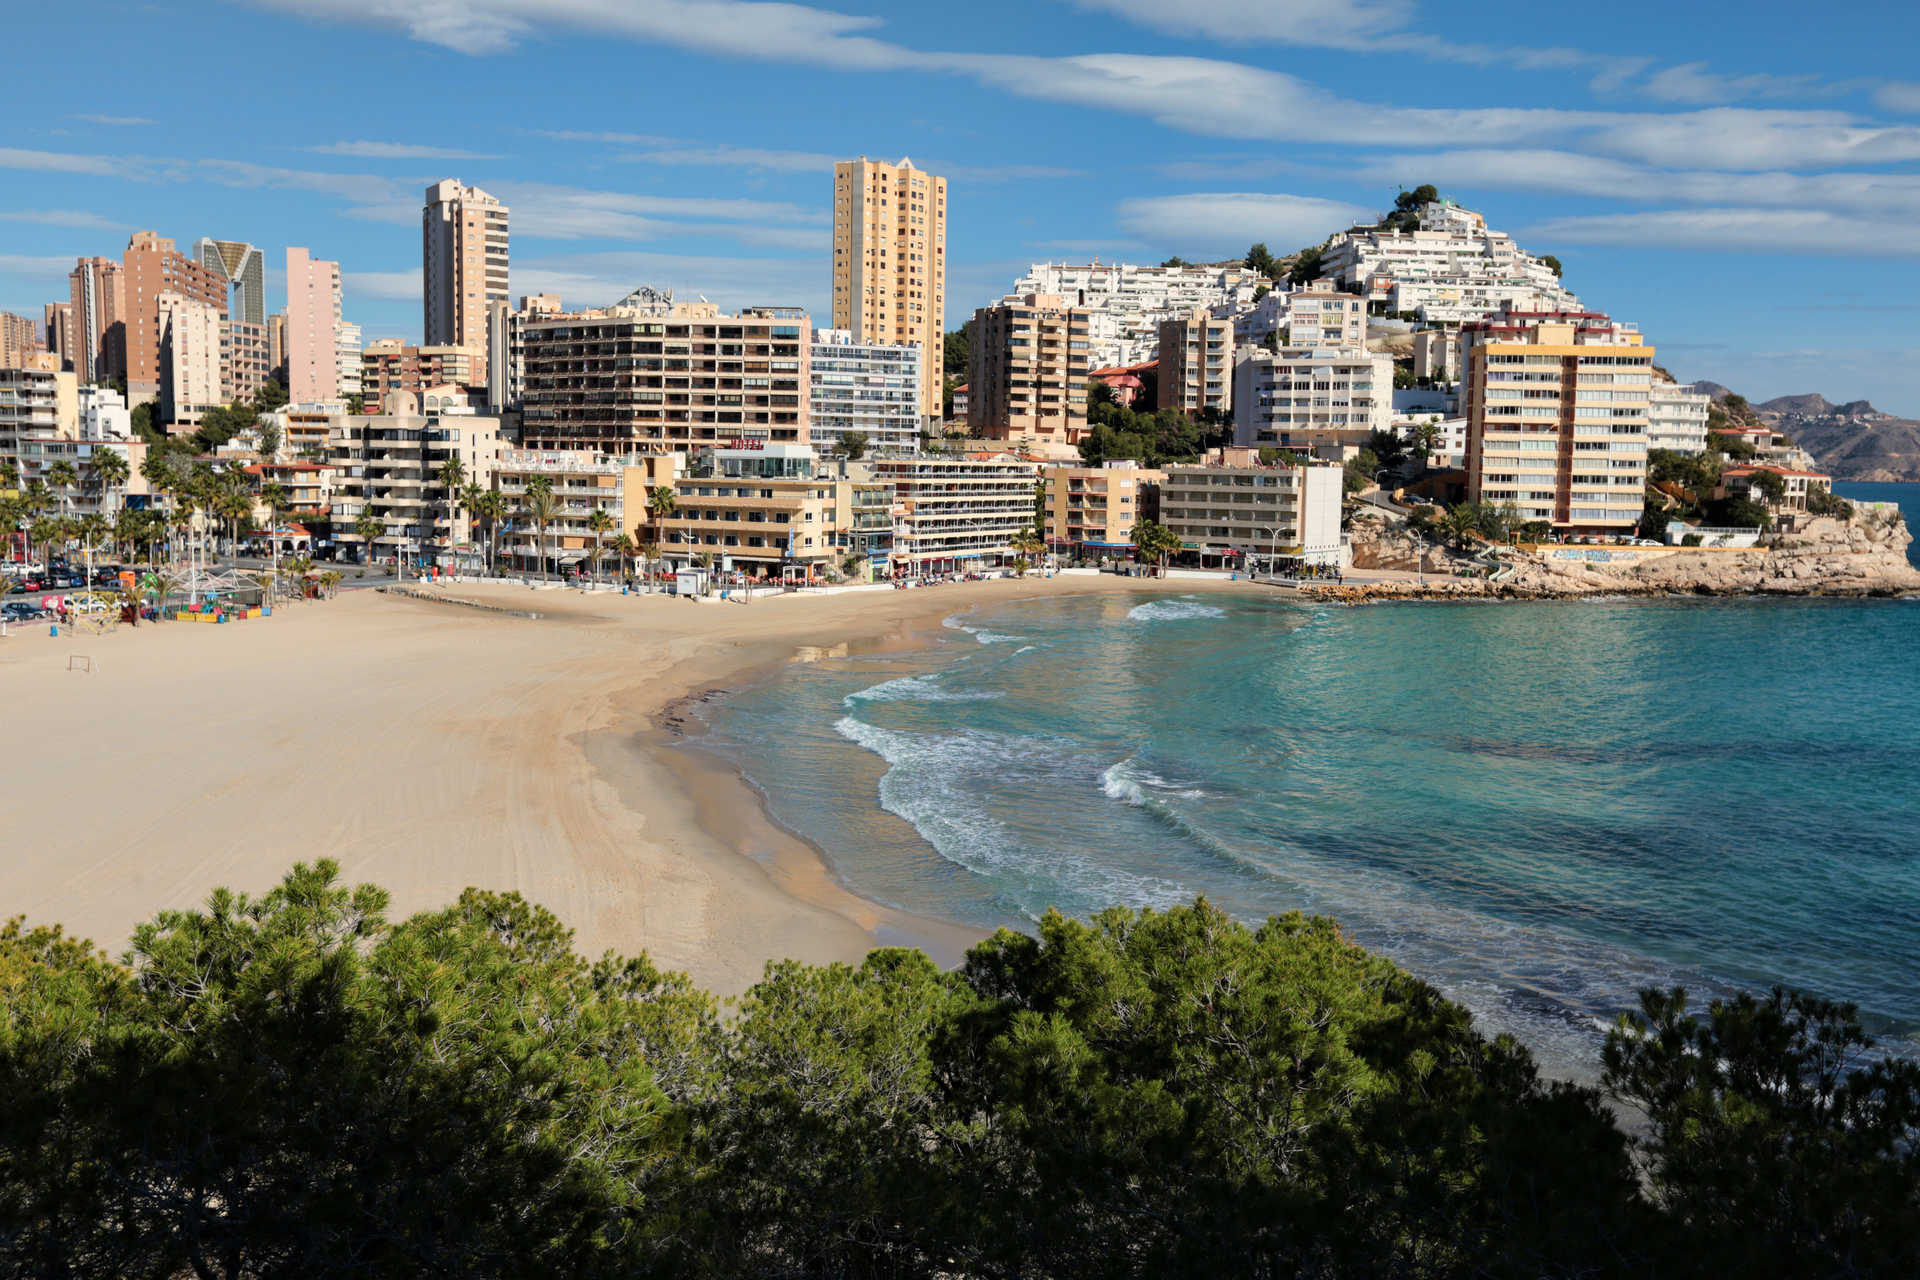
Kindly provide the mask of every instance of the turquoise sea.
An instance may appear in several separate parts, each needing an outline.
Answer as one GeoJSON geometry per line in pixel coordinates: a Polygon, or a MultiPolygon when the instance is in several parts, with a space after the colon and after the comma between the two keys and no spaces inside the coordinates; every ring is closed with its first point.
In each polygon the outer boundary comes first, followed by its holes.
{"type": "MultiPolygon", "coordinates": [[[[1243,598],[1126,595],[1027,602],[950,617],[939,640],[918,651],[800,664],[714,705],[706,745],[738,763],[781,822],[813,840],[855,891],[901,907],[989,926],[1027,923],[1050,906],[1081,915],[1114,903],[1169,905],[1201,894],[1248,920],[1296,908],[1338,917],[1356,937],[1469,1004],[1488,1026],[1517,1033],[1556,1075],[1591,1077],[1603,1029],[1643,985],[1679,983],[1704,994],[1783,983],[1859,1003],[1873,1027],[1904,1052],[1920,1046],[1920,601],[1667,600],[1315,608],[1243,598]]],[[[1920,486],[1853,486],[1853,497],[1899,500],[1920,519],[1920,486]]]]}

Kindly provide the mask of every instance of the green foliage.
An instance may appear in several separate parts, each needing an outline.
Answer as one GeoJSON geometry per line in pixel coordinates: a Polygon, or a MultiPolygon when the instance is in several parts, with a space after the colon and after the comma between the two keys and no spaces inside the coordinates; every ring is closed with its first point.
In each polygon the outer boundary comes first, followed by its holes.
{"type": "Polygon", "coordinates": [[[1833,516],[1844,520],[1852,518],[1854,509],[1851,503],[1834,495],[1830,489],[1810,487],[1807,497],[1807,508],[1810,514],[1821,516],[1833,516]]]}
{"type": "Polygon", "coordinates": [[[1697,547],[1702,545],[1704,541],[1704,537],[1702,534],[1696,532],[1682,535],[1681,544],[1684,547],[1697,547]]]}
{"type": "Polygon", "coordinates": [[[1185,545],[1179,535],[1166,525],[1149,518],[1141,518],[1130,530],[1129,538],[1139,556],[1146,561],[1164,564],[1167,558],[1179,552],[1185,545]]]}
{"type": "Polygon", "coordinates": [[[1416,388],[1417,379],[1410,364],[1396,360],[1393,365],[1393,385],[1395,390],[1416,388]]]}
{"type": "Polygon", "coordinates": [[[1295,287],[1310,283],[1320,275],[1326,245],[1304,248],[1295,254],[1288,276],[1289,283],[1295,287]]]}
{"type": "Polygon", "coordinates": [[[943,369],[946,374],[958,378],[965,379],[968,369],[973,321],[969,320],[957,330],[948,332],[944,335],[943,350],[943,369]]]}
{"type": "Polygon", "coordinates": [[[1664,505],[1650,497],[1644,505],[1639,527],[1640,536],[1651,539],[1664,540],[1666,530],[1672,519],[1671,515],[1664,505]]]}
{"type": "Polygon", "coordinates": [[[1542,255],[1541,261],[1552,270],[1557,277],[1564,275],[1561,261],[1554,254],[1542,255]]]}
{"type": "Polygon", "coordinates": [[[1710,1004],[1705,1020],[1688,1015],[1685,991],[1642,991],[1640,1014],[1623,1018],[1604,1048],[1604,1085],[1646,1115],[1651,1131],[1642,1142],[1658,1203],[1700,1256],[1717,1258],[1726,1275],[1900,1275],[1920,1266],[1920,1065],[1896,1059],[1875,1059],[1854,1008],[1776,989],[1763,1000],[1747,994],[1710,1004]]]}
{"type": "Polygon", "coordinates": [[[1311,460],[1306,454],[1299,451],[1268,446],[1263,446],[1258,449],[1258,458],[1262,465],[1295,467],[1309,464],[1311,460]]]}
{"type": "Polygon", "coordinates": [[[1171,409],[1140,413],[1116,403],[1111,387],[1097,381],[1089,386],[1087,415],[1090,431],[1080,445],[1081,456],[1088,465],[1098,465],[1110,459],[1133,459],[1150,468],[1168,463],[1198,460],[1205,443],[1200,425],[1179,410],[1171,409]]]}
{"type": "Polygon", "coordinates": [[[1776,471],[1761,469],[1753,473],[1748,481],[1750,487],[1759,491],[1769,503],[1777,503],[1785,499],[1787,488],[1785,478],[1776,471]]]}
{"type": "Polygon", "coordinates": [[[1173,256],[1163,261],[1160,265],[1163,268],[1169,268],[1184,267],[1193,265],[1186,260],[1178,256],[1173,256]]]}
{"type": "Polygon", "coordinates": [[[866,455],[870,442],[869,436],[864,432],[853,430],[840,433],[838,449],[848,460],[859,460],[866,455]]]}
{"type": "Polygon", "coordinates": [[[1244,260],[1244,266],[1266,279],[1274,279],[1279,265],[1269,251],[1264,242],[1257,242],[1251,246],[1244,260]]]}
{"type": "Polygon", "coordinates": [[[153,422],[153,406],[151,402],[143,402],[134,406],[129,413],[130,426],[135,435],[147,444],[154,444],[157,438],[164,438],[153,422]]]}
{"type": "Polygon", "coordinates": [[[1384,468],[1381,459],[1369,448],[1363,448],[1345,462],[1343,482],[1346,493],[1358,493],[1374,486],[1376,473],[1384,468]]]}
{"type": "Polygon", "coordinates": [[[256,413],[264,414],[287,404],[289,399],[286,387],[278,379],[269,378],[261,386],[253,398],[252,406],[256,413]]]}
{"type": "Polygon", "coordinates": [[[1741,496],[1730,496],[1712,501],[1704,508],[1704,517],[1711,524],[1728,527],[1757,527],[1764,530],[1771,527],[1771,515],[1764,505],[1741,496]]]}

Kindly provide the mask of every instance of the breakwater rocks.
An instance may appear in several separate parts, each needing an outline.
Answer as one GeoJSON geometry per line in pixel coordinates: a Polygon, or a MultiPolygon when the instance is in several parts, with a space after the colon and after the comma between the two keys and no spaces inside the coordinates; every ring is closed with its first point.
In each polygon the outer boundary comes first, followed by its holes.
{"type": "Polygon", "coordinates": [[[1706,595],[1894,596],[1920,592],[1920,574],[1907,559],[1912,537],[1897,512],[1865,511],[1848,520],[1822,517],[1752,548],[1529,546],[1466,554],[1433,548],[1420,542],[1401,522],[1366,513],[1352,522],[1356,568],[1423,569],[1432,576],[1426,581],[1302,586],[1302,596],[1345,603],[1385,599],[1556,599],[1611,595],[1633,596],[1706,595]]]}
{"type": "Polygon", "coordinates": [[[404,587],[392,586],[377,588],[382,593],[440,604],[451,605],[537,621],[542,615],[537,612],[517,609],[444,595],[434,591],[404,587]]]}

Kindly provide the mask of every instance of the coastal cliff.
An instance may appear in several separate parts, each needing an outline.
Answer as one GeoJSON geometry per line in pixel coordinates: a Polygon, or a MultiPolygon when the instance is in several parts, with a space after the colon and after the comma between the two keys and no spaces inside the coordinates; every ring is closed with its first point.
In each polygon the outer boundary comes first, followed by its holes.
{"type": "Polygon", "coordinates": [[[1638,594],[1887,596],[1920,591],[1920,574],[1907,559],[1912,536],[1899,514],[1865,509],[1849,519],[1818,518],[1796,531],[1771,536],[1764,545],[1748,549],[1551,546],[1490,548],[1483,543],[1466,552],[1425,543],[1401,518],[1370,508],[1356,513],[1352,520],[1353,562],[1356,569],[1418,570],[1436,576],[1425,581],[1307,588],[1329,598],[1436,597],[1558,598],[1608,594],[1638,594]]]}

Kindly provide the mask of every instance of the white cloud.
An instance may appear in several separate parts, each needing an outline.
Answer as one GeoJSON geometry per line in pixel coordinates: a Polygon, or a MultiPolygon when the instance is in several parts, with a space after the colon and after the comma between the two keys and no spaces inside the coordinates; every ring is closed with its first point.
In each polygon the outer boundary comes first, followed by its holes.
{"type": "Polygon", "coordinates": [[[1731,76],[1709,72],[1705,62],[1697,61],[1665,68],[1648,77],[1638,90],[1661,101],[1701,105],[1721,103],[1749,98],[1774,98],[1804,96],[1832,91],[1832,86],[1823,86],[1821,77],[1813,74],[1788,75],[1752,74],[1731,76]]]}
{"type": "Polygon", "coordinates": [[[361,297],[391,301],[419,301],[422,296],[422,271],[417,269],[386,272],[342,271],[342,289],[344,304],[349,311],[354,298],[361,297]]]}
{"type": "Polygon", "coordinates": [[[1874,92],[1874,102],[1882,110],[1901,114],[1920,115],[1920,82],[1891,82],[1881,86],[1874,92]]]}
{"type": "Polygon", "coordinates": [[[1519,232],[1517,236],[1534,245],[1563,243],[1730,252],[1920,256],[1920,227],[1820,210],[1712,208],[1549,218],[1519,232]]]}
{"type": "Polygon", "coordinates": [[[31,276],[40,276],[57,273],[63,277],[74,269],[76,259],[74,255],[61,256],[57,255],[43,256],[0,254],[0,274],[31,276]]]}
{"type": "Polygon", "coordinates": [[[680,166],[709,166],[794,173],[798,172],[831,173],[836,162],[850,157],[818,153],[721,145],[706,147],[663,149],[623,155],[618,158],[625,162],[680,166]]]}
{"type": "Polygon", "coordinates": [[[78,210],[24,210],[0,212],[0,220],[82,229],[110,231],[123,231],[128,229],[128,224],[120,223],[90,212],[78,210]]]}
{"type": "Polygon", "coordinates": [[[728,198],[654,196],[586,189],[549,183],[495,183],[491,189],[512,208],[512,232],[535,238],[656,240],[675,235],[710,234],[762,245],[814,249],[824,247],[826,233],[808,228],[824,227],[829,217],[827,210],[783,202],[728,198]]]}
{"type": "Polygon", "coordinates": [[[669,137],[609,131],[547,130],[520,130],[530,136],[536,136],[558,141],[585,141],[633,145],[670,145],[679,140],[669,137]]]}
{"type": "Polygon", "coordinates": [[[44,172],[53,172],[112,177],[138,177],[142,166],[139,161],[123,157],[75,154],[0,147],[0,168],[44,172]]]}
{"type": "Polygon", "coordinates": [[[1372,218],[1374,211],[1337,201],[1288,194],[1218,193],[1134,198],[1122,201],[1115,214],[1120,226],[1151,244],[1177,249],[1182,252],[1212,257],[1238,256],[1254,242],[1264,242],[1281,254],[1304,244],[1318,243],[1333,232],[1372,218]]]}
{"type": "Polygon", "coordinates": [[[504,157],[499,155],[425,145],[359,140],[300,148],[312,153],[365,158],[396,159],[498,160],[504,157]]]}
{"type": "Polygon", "coordinates": [[[1840,172],[1800,174],[1786,172],[1738,173],[1704,170],[1662,170],[1611,158],[1558,150],[1515,149],[1507,150],[1465,150],[1389,156],[1340,174],[1382,183],[1405,182],[1422,175],[1443,175],[1450,189],[1486,188],[1536,191],[1639,203],[1682,203],[1794,208],[1820,208],[1898,215],[1920,204],[1920,175],[1840,172]]]}
{"type": "Polygon", "coordinates": [[[127,127],[153,125],[156,121],[147,117],[119,116],[90,113],[72,114],[68,118],[104,126],[119,127],[127,127]]]}

